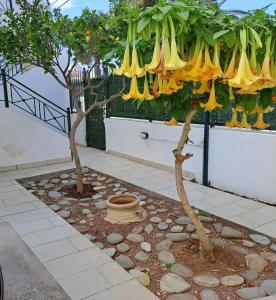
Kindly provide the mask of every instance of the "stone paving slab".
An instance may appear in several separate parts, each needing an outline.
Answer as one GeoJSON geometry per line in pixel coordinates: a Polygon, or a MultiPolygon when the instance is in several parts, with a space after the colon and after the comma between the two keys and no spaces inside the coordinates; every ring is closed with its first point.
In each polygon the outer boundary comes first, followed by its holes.
{"type": "Polygon", "coordinates": [[[8,223],[0,223],[0,262],[4,278],[5,300],[46,300],[50,299],[63,300],[70,299],[69,297],[34,255],[15,231],[8,223]]]}

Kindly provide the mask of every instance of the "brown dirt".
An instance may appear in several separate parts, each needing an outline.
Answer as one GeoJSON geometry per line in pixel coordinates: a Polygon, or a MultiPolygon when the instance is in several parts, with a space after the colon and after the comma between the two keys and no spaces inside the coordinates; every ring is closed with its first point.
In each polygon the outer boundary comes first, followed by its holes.
{"type": "MultiPolygon", "coordinates": [[[[244,256],[233,251],[228,248],[215,248],[214,253],[216,259],[216,263],[210,263],[200,256],[199,251],[199,241],[191,239],[183,242],[174,242],[170,250],[174,254],[177,263],[181,263],[192,269],[195,275],[213,274],[219,278],[226,275],[241,274],[247,269],[245,265],[244,256]]],[[[86,218],[88,222],[85,226],[91,222],[96,225],[89,228],[88,232],[96,237],[96,241],[103,243],[105,247],[115,247],[106,243],[106,238],[109,233],[116,232],[122,234],[125,238],[137,224],[121,225],[108,223],[104,219],[106,211],[97,209],[94,201],[84,202],[89,204],[78,203],[80,198],[89,198],[95,194],[95,192],[90,184],[84,184],[85,189],[83,194],[79,195],[76,191],[76,187],[65,187],[59,190],[65,197],[76,198],[76,201],[72,201],[70,219],[75,219],[76,223],[72,226],[81,225],[79,222],[86,218]],[[82,215],[79,208],[86,207],[91,210],[93,217],[89,218],[82,215]]],[[[154,245],[165,239],[164,237],[157,238],[155,234],[160,231],[154,223],[153,225],[154,229],[150,235],[145,232],[141,233],[146,241],[152,244],[152,251],[149,255],[149,260],[145,263],[136,261],[134,257],[137,252],[141,250],[140,245],[124,240],[130,247],[130,252],[124,253],[133,259],[137,266],[145,268],[146,272],[151,277],[151,282],[148,288],[153,292],[161,299],[165,299],[168,294],[160,291],[159,283],[162,276],[171,270],[158,261],[157,256],[157,252],[154,245]]],[[[112,177],[101,173],[94,170],[90,170],[91,173],[97,173],[101,176],[106,176],[108,179],[113,178],[115,183],[120,183],[122,187],[128,188],[128,192],[138,192],[153,200],[153,202],[147,204],[148,199],[144,207],[148,211],[148,216],[145,221],[138,224],[144,226],[150,223],[151,211],[147,206],[154,205],[155,209],[162,208],[167,208],[167,212],[157,214],[162,220],[169,219],[175,220],[179,216],[184,215],[183,209],[180,203],[170,199],[112,177]]],[[[269,263],[269,265],[251,285],[258,286],[263,279],[276,279],[276,263],[269,263]]],[[[241,287],[225,287],[220,285],[216,290],[222,299],[232,300],[233,299],[240,299],[236,294],[236,290],[241,287]]],[[[246,237],[253,232],[241,226],[217,217],[209,215],[214,218],[216,223],[238,229],[245,233],[246,237]]],[[[19,181],[23,184],[28,181],[34,180],[37,184],[42,179],[47,179],[58,178],[60,173],[66,173],[70,174],[71,170],[38,177],[30,178],[19,181]]],[[[189,293],[198,296],[203,287],[198,286],[191,280],[187,280],[193,286],[189,293]]],[[[46,195],[42,196],[35,189],[34,194],[48,205],[56,203],[46,195]]],[[[251,249],[247,248],[250,253],[259,253],[270,249],[267,247],[257,245],[251,249]]],[[[205,228],[212,230],[209,237],[219,237],[221,236],[212,229],[212,224],[208,223],[204,223],[205,228]]],[[[113,194],[113,187],[107,187],[107,194],[102,197],[104,199],[113,194]]],[[[241,246],[241,240],[226,240],[240,246],[241,246]]],[[[170,232],[170,227],[176,224],[168,224],[169,228],[163,234],[170,232]]],[[[114,256],[120,256],[119,251],[114,256]]],[[[244,283],[243,287],[250,287],[244,283]]],[[[105,181],[98,181],[103,184],[105,181]]],[[[54,186],[58,188],[59,184],[54,186]]],[[[97,181],[97,178],[92,180],[97,181]]]]}

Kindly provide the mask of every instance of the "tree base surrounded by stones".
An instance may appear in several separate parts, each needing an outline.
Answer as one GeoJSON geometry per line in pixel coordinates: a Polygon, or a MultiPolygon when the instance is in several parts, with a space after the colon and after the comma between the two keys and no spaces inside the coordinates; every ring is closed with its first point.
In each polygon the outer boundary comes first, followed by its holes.
{"type": "Polygon", "coordinates": [[[276,242],[272,239],[220,218],[212,216],[203,211],[199,211],[200,219],[214,247],[215,263],[210,263],[200,256],[199,241],[190,218],[185,215],[181,203],[175,201],[91,169],[82,168],[84,191],[81,195],[76,190],[76,174],[71,170],[19,180],[21,184],[44,202],[54,211],[83,234],[89,240],[111,257],[141,283],[163,300],[230,299],[253,299],[270,295],[276,295],[276,242]],[[142,222],[130,224],[112,224],[104,220],[106,214],[107,204],[106,200],[112,195],[118,195],[129,193],[137,196],[149,216],[142,222]]]}

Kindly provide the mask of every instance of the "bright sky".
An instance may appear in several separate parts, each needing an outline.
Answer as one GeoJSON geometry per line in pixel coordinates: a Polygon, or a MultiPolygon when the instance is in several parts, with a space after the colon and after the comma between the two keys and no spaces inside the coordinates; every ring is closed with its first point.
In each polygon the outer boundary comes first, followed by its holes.
{"type": "MultiPolygon", "coordinates": [[[[88,7],[91,9],[95,9],[103,11],[107,11],[109,7],[109,0],[69,0],[63,7],[63,13],[71,16],[75,16],[80,14],[83,8],[88,7]]],[[[236,9],[247,10],[261,8],[269,4],[274,3],[269,9],[269,12],[272,13],[276,9],[276,5],[275,0],[227,0],[222,7],[225,9],[236,9]]],[[[51,0],[51,2],[58,6],[65,2],[67,0],[51,0]]]]}

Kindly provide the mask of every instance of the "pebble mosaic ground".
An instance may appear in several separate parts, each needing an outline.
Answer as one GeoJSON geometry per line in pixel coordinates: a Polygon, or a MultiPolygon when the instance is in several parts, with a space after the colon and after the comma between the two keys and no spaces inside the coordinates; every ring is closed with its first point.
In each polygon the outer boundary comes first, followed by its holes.
{"type": "Polygon", "coordinates": [[[270,295],[276,295],[276,243],[272,239],[254,232],[232,223],[199,211],[200,217],[215,247],[216,262],[212,264],[203,259],[199,254],[199,245],[194,226],[184,212],[180,203],[88,168],[83,168],[85,192],[79,196],[76,192],[76,176],[72,170],[65,171],[22,180],[19,182],[26,188],[30,190],[53,210],[83,234],[87,238],[111,257],[141,283],[155,293],[159,298],[168,300],[253,299],[270,295]],[[140,223],[125,225],[114,225],[104,221],[107,205],[106,200],[110,195],[129,193],[137,195],[148,214],[147,219],[140,223]]]}

